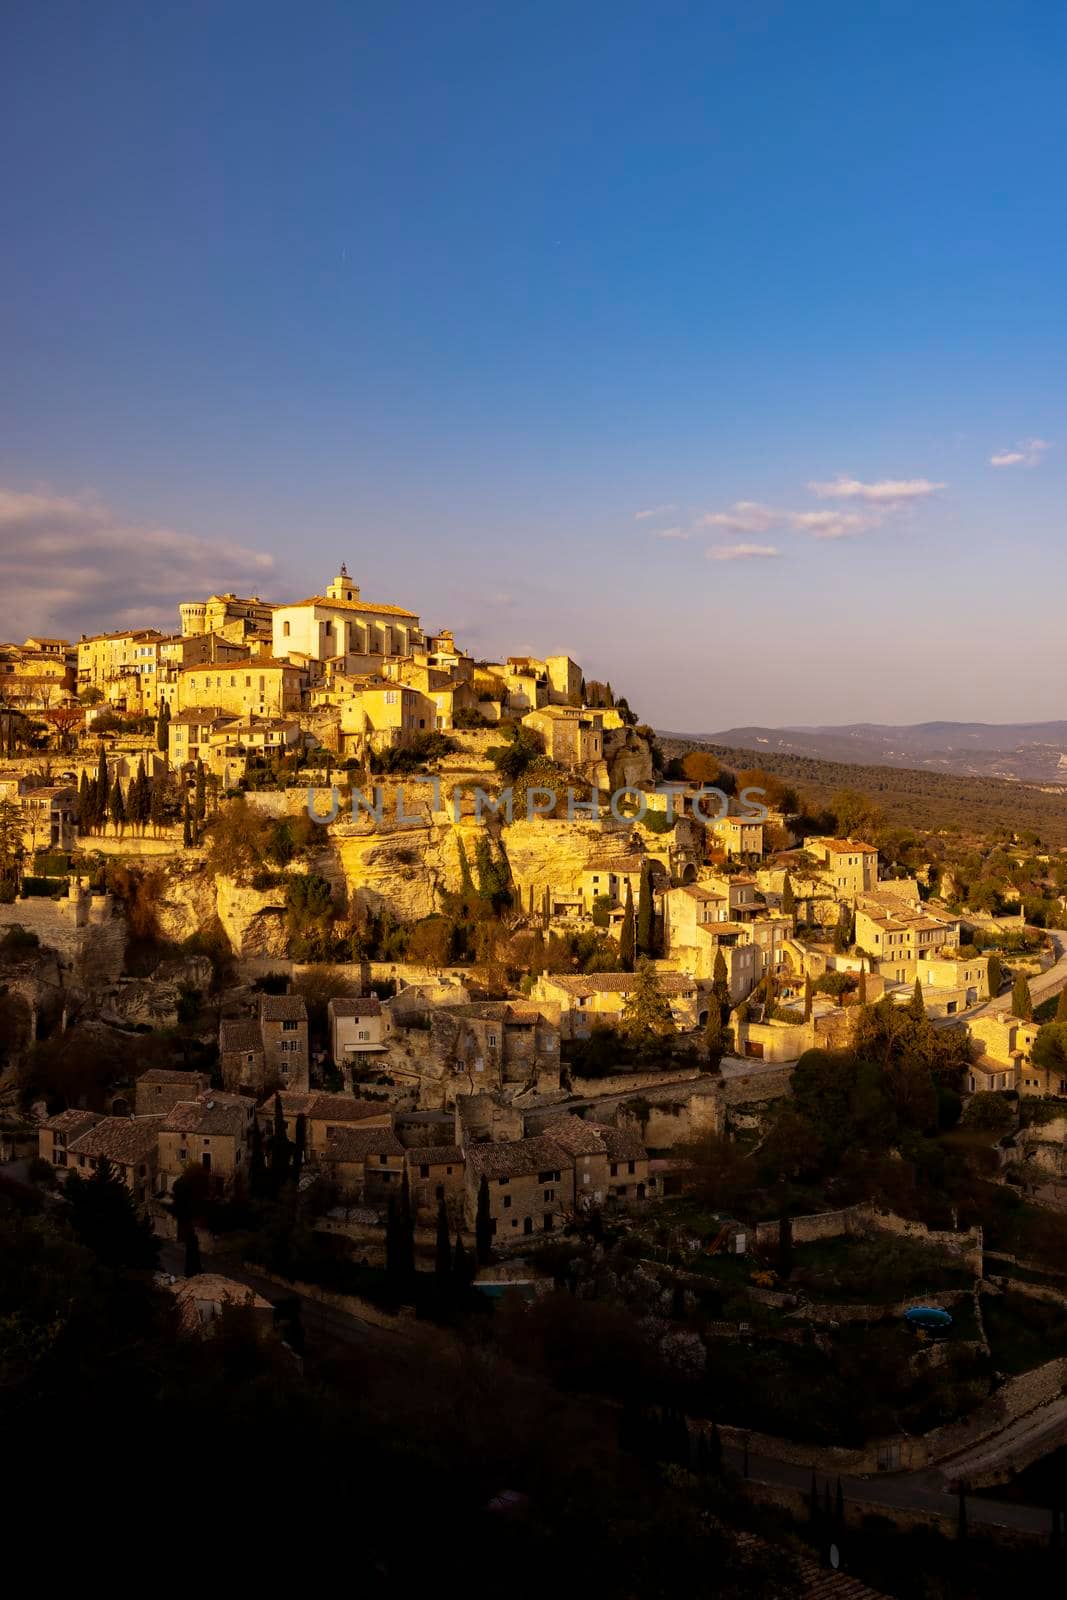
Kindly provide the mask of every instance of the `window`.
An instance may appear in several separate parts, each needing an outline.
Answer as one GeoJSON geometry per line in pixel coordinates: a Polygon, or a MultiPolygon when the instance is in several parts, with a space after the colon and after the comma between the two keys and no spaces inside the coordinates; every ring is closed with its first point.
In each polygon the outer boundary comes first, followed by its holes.
{"type": "Polygon", "coordinates": [[[508,1177],[502,1177],[498,1179],[498,1185],[502,1187],[507,1185],[509,1181],[508,1177]]]}
{"type": "Polygon", "coordinates": [[[287,620],[283,622],[283,637],[290,637],[290,622],[287,620]]]}
{"type": "Polygon", "coordinates": [[[297,1020],[287,1019],[283,1021],[282,1026],[283,1032],[296,1032],[298,1025],[297,1020]]]}
{"type": "Polygon", "coordinates": [[[429,1164],[420,1164],[420,1177],[424,1179],[429,1177],[429,1164]]]}
{"type": "Polygon", "coordinates": [[[436,1186],[435,1196],[439,1201],[445,1199],[445,1190],[443,1185],[440,1184],[436,1186]]]}
{"type": "Polygon", "coordinates": [[[387,1155],[383,1154],[379,1154],[379,1165],[386,1165],[388,1160],[387,1155]]]}
{"type": "Polygon", "coordinates": [[[188,1151],[184,1148],[178,1149],[178,1160],[184,1163],[188,1158],[188,1151]]]}
{"type": "Polygon", "coordinates": [[[547,1188],[543,1192],[544,1202],[549,1203],[554,1202],[555,1198],[555,1190],[547,1188]]]}
{"type": "Polygon", "coordinates": [[[615,1178],[618,1174],[618,1165],[615,1161],[610,1164],[610,1175],[615,1178]]]}
{"type": "Polygon", "coordinates": [[[512,1201],[513,1197],[509,1194],[503,1197],[503,1205],[504,1209],[509,1209],[512,1205],[512,1201]]]}

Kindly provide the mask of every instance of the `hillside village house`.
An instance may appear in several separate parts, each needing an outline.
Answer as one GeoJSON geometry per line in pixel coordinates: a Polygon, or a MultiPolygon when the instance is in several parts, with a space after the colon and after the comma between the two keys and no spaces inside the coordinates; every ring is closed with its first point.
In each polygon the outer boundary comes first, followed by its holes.
{"type": "Polygon", "coordinates": [[[804,851],[823,867],[831,885],[841,899],[854,898],[875,888],[878,878],[878,855],[874,846],[848,839],[824,838],[818,835],[804,838],[804,851]]]}
{"type": "Polygon", "coordinates": [[[598,1207],[607,1202],[629,1199],[644,1200],[652,1189],[648,1152],[636,1132],[583,1120],[571,1114],[566,1114],[547,1123],[542,1130],[544,1136],[563,1148],[569,1155],[574,1167],[574,1198],[577,1209],[598,1207]]]}
{"type": "Polygon", "coordinates": [[[243,1172],[247,1164],[247,1154],[255,1108],[251,1100],[217,1091],[209,1091],[194,1101],[177,1102],[164,1117],[158,1132],[158,1161],[162,1191],[169,1193],[187,1165],[195,1165],[210,1175],[216,1186],[223,1187],[243,1172]]]}
{"type": "Polygon", "coordinates": [[[77,689],[81,692],[91,687],[106,693],[111,680],[154,676],[158,669],[158,652],[160,643],[165,636],[157,629],[124,629],[111,633],[82,637],[77,646],[77,689]]]}
{"type": "Polygon", "coordinates": [[[639,901],[642,870],[647,865],[654,894],[661,895],[666,891],[669,881],[667,870],[659,860],[636,852],[627,855],[607,856],[594,860],[581,874],[580,891],[583,908],[587,914],[592,912],[597,901],[608,900],[612,907],[624,907],[628,888],[631,893],[636,914],[639,901]]]}
{"type": "Polygon", "coordinates": [[[293,1091],[307,1090],[309,1078],[309,1055],[308,1022],[305,1002],[300,995],[278,995],[262,994],[260,1001],[259,1023],[263,1043],[264,1069],[268,1081],[278,1082],[293,1091]]]}
{"type": "Polygon", "coordinates": [[[406,655],[423,642],[418,616],[402,607],[362,601],[359,587],[343,567],[327,588],[326,594],[274,608],[271,621],[273,650],[277,658],[296,653],[318,662],[351,655],[356,657],[406,655]]]}
{"type": "Polygon", "coordinates": [[[399,1194],[403,1183],[405,1152],[392,1127],[364,1124],[357,1127],[338,1127],[332,1131],[321,1154],[341,1189],[355,1200],[370,1204],[388,1201],[390,1194],[399,1194]]]}
{"type": "Polygon", "coordinates": [[[458,1221],[462,1214],[465,1183],[465,1154],[457,1144],[407,1148],[406,1160],[411,1201],[417,1219],[426,1224],[436,1216],[439,1202],[444,1199],[451,1220],[458,1221]]]}
{"type": "Polygon", "coordinates": [[[209,634],[215,634],[232,642],[243,643],[250,635],[263,630],[270,631],[273,612],[277,607],[254,596],[246,599],[227,593],[222,595],[212,595],[205,601],[190,601],[179,604],[179,612],[182,637],[189,638],[209,634]]]}
{"type": "Polygon", "coordinates": [[[51,1164],[60,1176],[65,1176],[68,1166],[68,1153],[70,1145],[102,1119],[100,1114],[83,1110],[71,1108],[48,1118],[41,1124],[38,1133],[38,1152],[40,1159],[51,1164]]]}
{"type": "Polygon", "coordinates": [[[77,686],[77,658],[75,648],[62,639],[29,638],[21,645],[10,643],[0,644],[0,703],[25,711],[56,709],[72,702],[77,686]]]}
{"type": "MultiPolygon", "coordinates": [[[[627,973],[595,973],[579,975],[540,975],[531,991],[531,998],[550,1002],[560,1007],[560,1032],[563,1039],[585,1039],[595,1024],[617,1025],[621,1021],[627,998],[635,985],[634,975],[627,973]]],[[[675,1025],[683,1031],[697,1027],[700,1015],[700,998],[697,984],[691,977],[658,967],[660,987],[668,1002],[675,1025]]]]}
{"type": "Polygon", "coordinates": [[[718,819],[710,825],[710,833],[729,857],[752,856],[763,857],[763,822],[728,815],[718,819]]]}
{"type": "Polygon", "coordinates": [[[166,1114],[179,1102],[195,1100],[210,1087],[208,1075],[197,1072],[172,1069],[151,1068],[136,1079],[134,1109],[135,1115],[166,1114]]]}
{"type": "Polygon", "coordinates": [[[444,1089],[446,1104],[457,1096],[504,1088],[528,1087],[544,1094],[558,1090],[560,1070],[560,1012],[557,1004],[535,1003],[533,998],[527,1001],[474,1002],[433,1007],[429,1013],[428,1051],[450,1075],[444,1089]]]}
{"type": "Polygon", "coordinates": [[[1067,1096],[1067,1069],[1040,1067],[1033,1062],[1032,1054],[1041,1024],[1001,1013],[994,1013],[973,1019],[968,1025],[970,1034],[980,1047],[981,1053],[971,1065],[968,1074],[967,1088],[969,1092],[1013,1090],[1021,1095],[1040,1096],[1067,1096]]]}
{"type": "Polygon", "coordinates": [[[903,983],[915,980],[913,965],[918,960],[929,960],[940,953],[957,950],[960,942],[960,923],[957,917],[902,905],[890,911],[870,910],[858,904],[855,914],[855,944],[878,963],[878,970],[893,981],[903,983]]]}
{"type": "Polygon", "coordinates": [[[488,1189],[491,1233],[498,1244],[535,1233],[553,1232],[574,1209],[574,1167],[571,1155],[550,1138],[539,1136],[502,1143],[476,1143],[466,1147],[465,1214],[468,1227],[475,1227],[481,1179],[485,1178],[488,1189]]]}
{"type": "Polygon", "coordinates": [[[254,660],[196,665],[183,668],[178,675],[177,703],[179,711],[213,709],[239,717],[252,714],[259,716],[276,715],[301,709],[310,683],[308,669],[295,663],[267,657],[258,657],[254,660]]]}
{"type": "Polygon", "coordinates": [[[596,763],[602,759],[604,752],[602,716],[599,712],[585,711],[562,705],[547,705],[522,716],[522,724],[540,736],[547,756],[562,766],[573,769],[596,763]]]}
{"type": "MultiPolygon", "coordinates": [[[[297,1119],[302,1115],[305,1120],[307,1153],[311,1156],[321,1156],[325,1151],[330,1139],[338,1130],[357,1127],[392,1127],[393,1116],[391,1106],[385,1101],[362,1100],[350,1095],[319,1092],[295,1093],[281,1090],[277,1098],[281,1106],[283,1123],[287,1138],[295,1142],[297,1119]]],[[[275,1113],[275,1097],[270,1097],[259,1106],[256,1114],[264,1137],[269,1138],[273,1132],[275,1113]]]]}
{"type": "Polygon", "coordinates": [[[330,999],[327,1006],[331,1053],[335,1065],[341,1066],[347,1058],[381,1051],[384,1047],[385,1020],[382,1011],[381,1003],[375,995],[351,998],[337,997],[330,999]]]}
{"type": "Polygon", "coordinates": [[[355,683],[349,696],[340,703],[340,732],[343,750],[361,756],[369,749],[378,751],[407,745],[419,734],[435,731],[437,724],[437,708],[433,699],[420,691],[384,678],[377,678],[355,683]]]}
{"type": "Polygon", "coordinates": [[[102,1117],[89,1129],[67,1142],[67,1168],[86,1178],[95,1171],[101,1159],[106,1158],[117,1176],[127,1186],[137,1204],[144,1204],[155,1193],[158,1162],[158,1135],[163,1119],[157,1116],[140,1117],[102,1117]]]}

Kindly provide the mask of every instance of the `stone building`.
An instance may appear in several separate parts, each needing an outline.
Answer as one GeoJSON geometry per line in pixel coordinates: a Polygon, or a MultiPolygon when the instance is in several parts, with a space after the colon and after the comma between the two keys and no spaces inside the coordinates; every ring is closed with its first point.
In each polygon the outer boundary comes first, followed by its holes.
{"type": "Polygon", "coordinates": [[[166,1114],[178,1103],[195,1099],[209,1088],[210,1081],[206,1074],[193,1071],[158,1068],[150,1068],[136,1080],[134,1110],[136,1115],[166,1114]]]}
{"type": "Polygon", "coordinates": [[[559,1089],[560,1039],[558,1011],[551,1005],[504,1001],[435,1007],[430,1013],[430,1051],[446,1068],[445,1104],[452,1104],[457,1095],[502,1090],[512,1095],[528,1088],[545,1094],[559,1089]]]}
{"type": "Polygon", "coordinates": [[[405,1151],[390,1126],[337,1127],[332,1130],[321,1157],[343,1191],[357,1200],[369,1204],[385,1202],[393,1195],[400,1196],[405,1164],[405,1151]]]}
{"type": "Polygon", "coordinates": [[[158,1144],[161,1187],[168,1194],[188,1164],[201,1167],[221,1189],[246,1170],[254,1107],[250,1099],[210,1091],[195,1100],[179,1102],[166,1114],[159,1129],[158,1144]]]}
{"type": "Polygon", "coordinates": [[[67,1149],[67,1167],[86,1177],[96,1170],[101,1159],[106,1158],[116,1174],[126,1185],[137,1203],[145,1204],[156,1191],[158,1160],[158,1136],[163,1119],[159,1116],[102,1118],[78,1137],[69,1141],[67,1149]]]}
{"type": "Polygon", "coordinates": [[[406,1159],[412,1206],[419,1221],[427,1223],[436,1218],[439,1202],[444,1199],[450,1218],[456,1220],[462,1215],[465,1183],[465,1154],[457,1144],[407,1148],[406,1159]]]}
{"type": "Polygon", "coordinates": [[[347,1058],[381,1051],[384,1047],[385,1020],[383,1016],[381,1003],[375,995],[357,997],[336,997],[329,1000],[327,1007],[331,1053],[335,1065],[341,1066],[347,1058]]]}
{"type": "Polygon", "coordinates": [[[40,1127],[38,1133],[38,1151],[40,1159],[49,1162],[61,1177],[68,1169],[68,1151],[71,1144],[102,1120],[100,1114],[78,1109],[68,1109],[47,1119],[40,1127]]]}
{"type": "Polygon", "coordinates": [[[261,995],[259,1020],[263,1049],[266,1082],[278,1082],[292,1091],[307,1091],[309,1080],[309,1051],[307,1011],[303,998],[298,995],[261,995]]]}
{"type": "Polygon", "coordinates": [[[570,1153],[547,1136],[537,1136],[506,1143],[481,1143],[469,1145],[466,1151],[465,1194],[465,1214],[468,1227],[475,1226],[481,1182],[485,1179],[488,1191],[492,1234],[499,1245],[528,1235],[553,1232],[574,1209],[574,1163],[570,1153]]]}

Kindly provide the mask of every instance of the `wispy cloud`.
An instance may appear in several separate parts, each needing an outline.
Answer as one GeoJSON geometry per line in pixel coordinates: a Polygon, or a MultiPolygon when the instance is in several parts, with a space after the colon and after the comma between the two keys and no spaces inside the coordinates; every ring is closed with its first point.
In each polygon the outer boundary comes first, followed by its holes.
{"type": "Polygon", "coordinates": [[[877,510],[867,512],[822,510],[790,513],[788,517],[790,526],[819,540],[830,540],[853,536],[878,526],[884,519],[884,512],[877,510]]]}
{"type": "Polygon", "coordinates": [[[697,522],[697,528],[717,528],[744,533],[764,533],[781,524],[787,515],[770,507],[754,501],[736,501],[728,510],[704,514],[697,522]]]}
{"type": "Polygon", "coordinates": [[[275,557],[226,540],[213,540],[161,527],[128,525],[93,495],[64,496],[47,492],[21,493],[0,488],[0,584],[9,621],[16,621],[22,636],[38,631],[76,639],[80,633],[133,624],[176,629],[179,601],[216,592],[258,593],[275,574],[275,557]]]}
{"type": "Polygon", "coordinates": [[[664,540],[688,540],[691,536],[691,530],[676,526],[656,531],[655,537],[664,540]]]}
{"type": "Polygon", "coordinates": [[[893,505],[928,497],[946,487],[945,483],[921,478],[906,480],[885,479],[867,483],[841,475],[830,481],[810,481],[806,487],[819,498],[858,499],[886,505],[893,505]]]}
{"type": "Polygon", "coordinates": [[[672,503],[643,509],[635,513],[634,521],[644,521],[673,513],[677,508],[676,504],[672,503]]]}
{"type": "Polygon", "coordinates": [[[706,551],[708,559],[718,562],[770,558],[778,557],[781,553],[775,546],[752,543],[739,543],[735,545],[712,547],[706,551]]]}
{"type": "Polygon", "coordinates": [[[1049,442],[1035,438],[1020,442],[1014,449],[994,453],[990,458],[990,464],[997,468],[1019,465],[1027,467],[1037,467],[1050,447],[1049,442]]]}

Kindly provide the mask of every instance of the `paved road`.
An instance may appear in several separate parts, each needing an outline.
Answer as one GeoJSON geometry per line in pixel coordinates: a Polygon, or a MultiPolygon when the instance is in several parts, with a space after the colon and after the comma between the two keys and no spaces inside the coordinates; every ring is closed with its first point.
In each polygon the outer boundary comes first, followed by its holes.
{"type": "MultiPolygon", "coordinates": [[[[395,1339],[395,1335],[356,1316],[342,1312],[307,1296],[299,1295],[302,1322],[307,1333],[332,1341],[351,1344],[395,1339]]],[[[244,1285],[273,1304],[294,1298],[293,1292],[281,1285],[248,1269],[228,1256],[205,1254],[202,1259],[203,1270],[229,1278],[244,1285]]],[[[184,1277],[184,1247],[165,1242],[160,1249],[160,1269],[180,1279],[184,1277]]]]}
{"type": "MultiPolygon", "coordinates": [[[[1056,959],[1053,965],[1030,980],[1030,993],[1035,1010],[1040,1003],[1054,995],[1067,986],[1067,949],[1062,935],[1051,933],[1051,937],[1056,953],[1056,959]]],[[[951,1025],[961,1020],[968,1021],[981,1016],[1007,1012],[1011,1005],[1011,994],[1010,990],[954,1018],[938,1019],[940,1025],[951,1025]]]]}
{"type": "MultiPolygon", "coordinates": [[[[869,1478],[844,1476],[841,1480],[844,1499],[887,1508],[931,1513],[952,1518],[957,1514],[958,1502],[956,1494],[947,1489],[936,1473],[924,1472],[869,1478]]],[[[1042,1509],[1016,1503],[969,1496],[967,1500],[968,1521],[972,1523],[1042,1534],[1051,1530],[1051,1513],[1042,1509]]],[[[809,1492],[811,1479],[810,1469],[751,1453],[748,1459],[748,1477],[757,1483],[809,1492]]],[[[727,1447],[723,1456],[738,1473],[745,1471],[743,1450],[727,1447]]],[[[836,1475],[815,1474],[821,1496],[824,1482],[829,1481],[832,1495],[836,1488],[836,1475]]]]}

